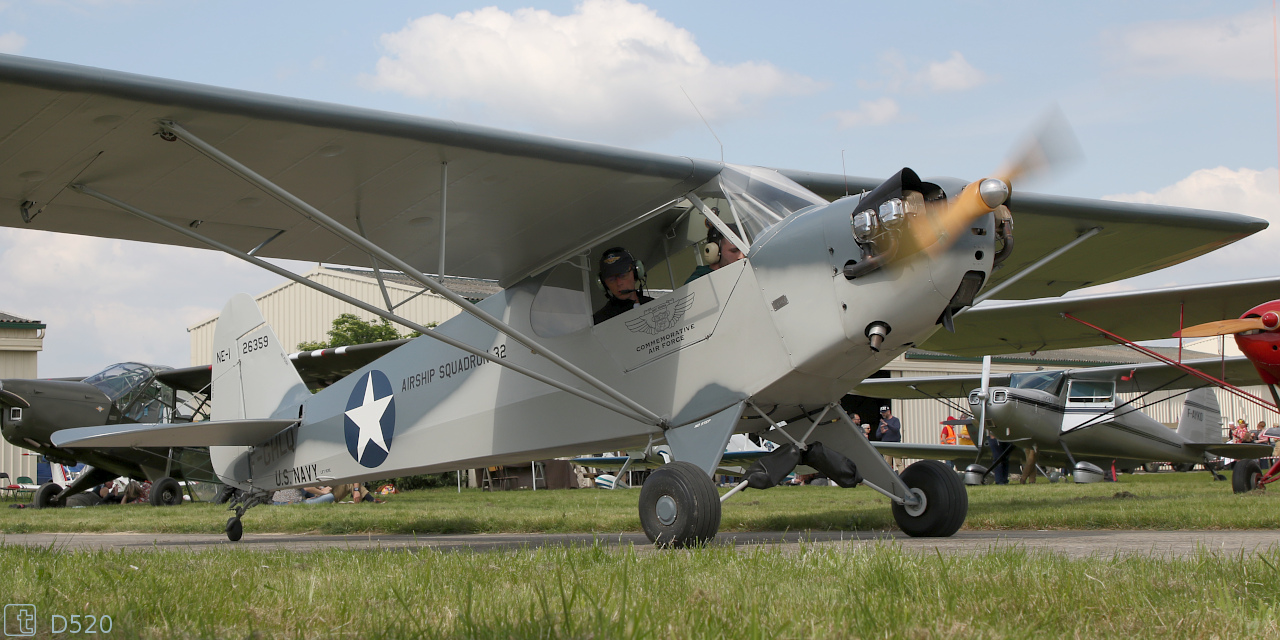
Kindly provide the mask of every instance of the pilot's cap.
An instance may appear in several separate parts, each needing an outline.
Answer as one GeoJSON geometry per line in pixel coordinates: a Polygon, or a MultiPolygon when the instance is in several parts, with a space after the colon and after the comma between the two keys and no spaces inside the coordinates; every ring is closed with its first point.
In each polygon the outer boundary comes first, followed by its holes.
{"type": "Polygon", "coordinates": [[[600,258],[600,267],[599,274],[601,278],[606,278],[620,275],[632,270],[635,265],[635,261],[631,254],[622,248],[618,247],[606,251],[600,258]]]}

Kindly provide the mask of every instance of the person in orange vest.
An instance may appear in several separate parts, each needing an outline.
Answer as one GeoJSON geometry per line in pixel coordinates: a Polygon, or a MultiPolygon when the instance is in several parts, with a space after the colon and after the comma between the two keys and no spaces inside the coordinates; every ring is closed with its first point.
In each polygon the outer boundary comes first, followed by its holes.
{"type": "Polygon", "coordinates": [[[954,420],[954,416],[948,416],[946,421],[942,422],[942,427],[940,439],[940,443],[946,445],[956,445],[956,434],[954,428],[947,422],[954,420]]]}
{"type": "MultiPolygon", "coordinates": [[[[956,445],[956,434],[953,426],[947,422],[954,420],[954,416],[948,416],[946,421],[942,422],[942,428],[940,438],[941,445],[956,445]]],[[[947,459],[944,463],[954,469],[954,463],[947,459]]]]}

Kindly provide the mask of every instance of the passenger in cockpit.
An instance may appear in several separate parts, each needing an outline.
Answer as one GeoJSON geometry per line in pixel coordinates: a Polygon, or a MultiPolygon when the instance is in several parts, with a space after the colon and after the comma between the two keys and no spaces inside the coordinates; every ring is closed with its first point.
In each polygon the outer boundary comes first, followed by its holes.
{"type": "Polygon", "coordinates": [[[605,251],[600,258],[598,276],[606,291],[607,303],[593,315],[594,323],[598,324],[648,302],[653,301],[651,297],[645,295],[643,290],[644,278],[643,266],[624,247],[615,247],[605,251]]]}
{"type": "MultiPolygon", "coordinates": [[[[686,280],[684,284],[691,282],[718,269],[740,260],[743,256],[741,250],[730,240],[722,235],[716,227],[708,224],[707,241],[703,247],[704,265],[697,266],[686,280]]],[[[728,225],[734,234],[741,234],[736,225],[728,225]]]]}

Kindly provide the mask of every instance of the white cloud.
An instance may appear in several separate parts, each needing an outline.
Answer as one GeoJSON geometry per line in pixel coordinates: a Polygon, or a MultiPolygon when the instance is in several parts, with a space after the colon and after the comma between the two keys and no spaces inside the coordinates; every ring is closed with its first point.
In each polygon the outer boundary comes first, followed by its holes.
{"type": "MultiPolygon", "coordinates": [[[[1276,169],[1256,170],[1244,168],[1237,170],[1219,167],[1199,170],[1174,184],[1152,193],[1144,192],[1106,196],[1106,200],[1195,208],[1244,214],[1267,220],[1271,224],[1267,229],[1206,255],[1151,274],[1109,285],[1107,291],[1235,280],[1280,275],[1280,270],[1271,259],[1280,245],[1280,176],[1276,169]]],[[[1101,292],[1101,287],[1089,291],[1101,292]]]]}
{"type": "Polygon", "coordinates": [[[930,62],[923,71],[918,74],[918,80],[927,87],[937,92],[947,92],[962,91],[974,88],[988,82],[990,78],[986,74],[972,66],[960,52],[952,52],[950,58],[941,62],[930,62]]]}
{"type": "MultiPolygon", "coordinates": [[[[230,296],[241,291],[255,295],[279,283],[279,277],[216,252],[11,228],[1,228],[0,237],[0,310],[46,323],[45,350],[38,355],[38,375],[45,377],[87,375],[116,362],[129,360],[184,367],[190,363],[190,342],[186,327],[215,314],[230,296]]],[[[291,263],[289,269],[309,268],[307,264],[291,263]]]]}
{"type": "Polygon", "coordinates": [[[855,127],[883,125],[897,121],[900,116],[900,109],[897,103],[893,99],[885,97],[876,100],[868,101],[861,101],[858,109],[837,111],[829,115],[836,118],[838,127],[842,129],[855,127]]]}
{"type": "Polygon", "coordinates": [[[0,34],[0,53],[12,54],[16,54],[20,53],[27,43],[27,39],[16,32],[11,31],[6,33],[0,34]]]}
{"type": "Polygon", "coordinates": [[[667,134],[685,126],[698,124],[698,117],[681,90],[683,86],[708,120],[731,118],[749,110],[755,103],[775,96],[812,92],[819,83],[760,61],[727,65],[710,62],[689,31],[677,27],[644,5],[618,0],[586,0],[569,15],[560,16],[544,10],[520,9],[510,13],[491,7],[450,16],[435,14],[413,20],[405,29],[381,36],[386,55],[377,62],[376,74],[366,80],[373,86],[440,103],[451,112],[479,111],[484,115],[581,136],[635,139],[667,134]]]}
{"type": "Polygon", "coordinates": [[[1206,19],[1152,22],[1128,27],[1121,31],[1106,33],[1103,38],[1113,60],[1128,71],[1144,75],[1171,76],[1196,76],[1217,79],[1224,78],[1238,80],[1270,80],[1274,72],[1272,13],[1264,8],[1239,14],[1206,19]]]}

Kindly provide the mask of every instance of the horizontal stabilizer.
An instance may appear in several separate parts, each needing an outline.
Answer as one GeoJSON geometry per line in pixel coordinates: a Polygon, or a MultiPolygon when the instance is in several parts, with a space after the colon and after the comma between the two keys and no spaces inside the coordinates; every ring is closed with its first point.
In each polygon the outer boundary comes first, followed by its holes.
{"type": "Polygon", "coordinates": [[[293,424],[297,423],[297,419],[252,419],[247,420],[210,421],[176,424],[124,424],[66,429],[55,432],[51,437],[53,446],[71,448],[100,447],[186,447],[209,446],[252,446],[260,444],[293,424]]]}
{"type": "Polygon", "coordinates": [[[1204,451],[1218,456],[1236,459],[1252,459],[1272,456],[1273,445],[1252,443],[1213,443],[1209,444],[1193,443],[1186,443],[1183,447],[1204,451]]]}

